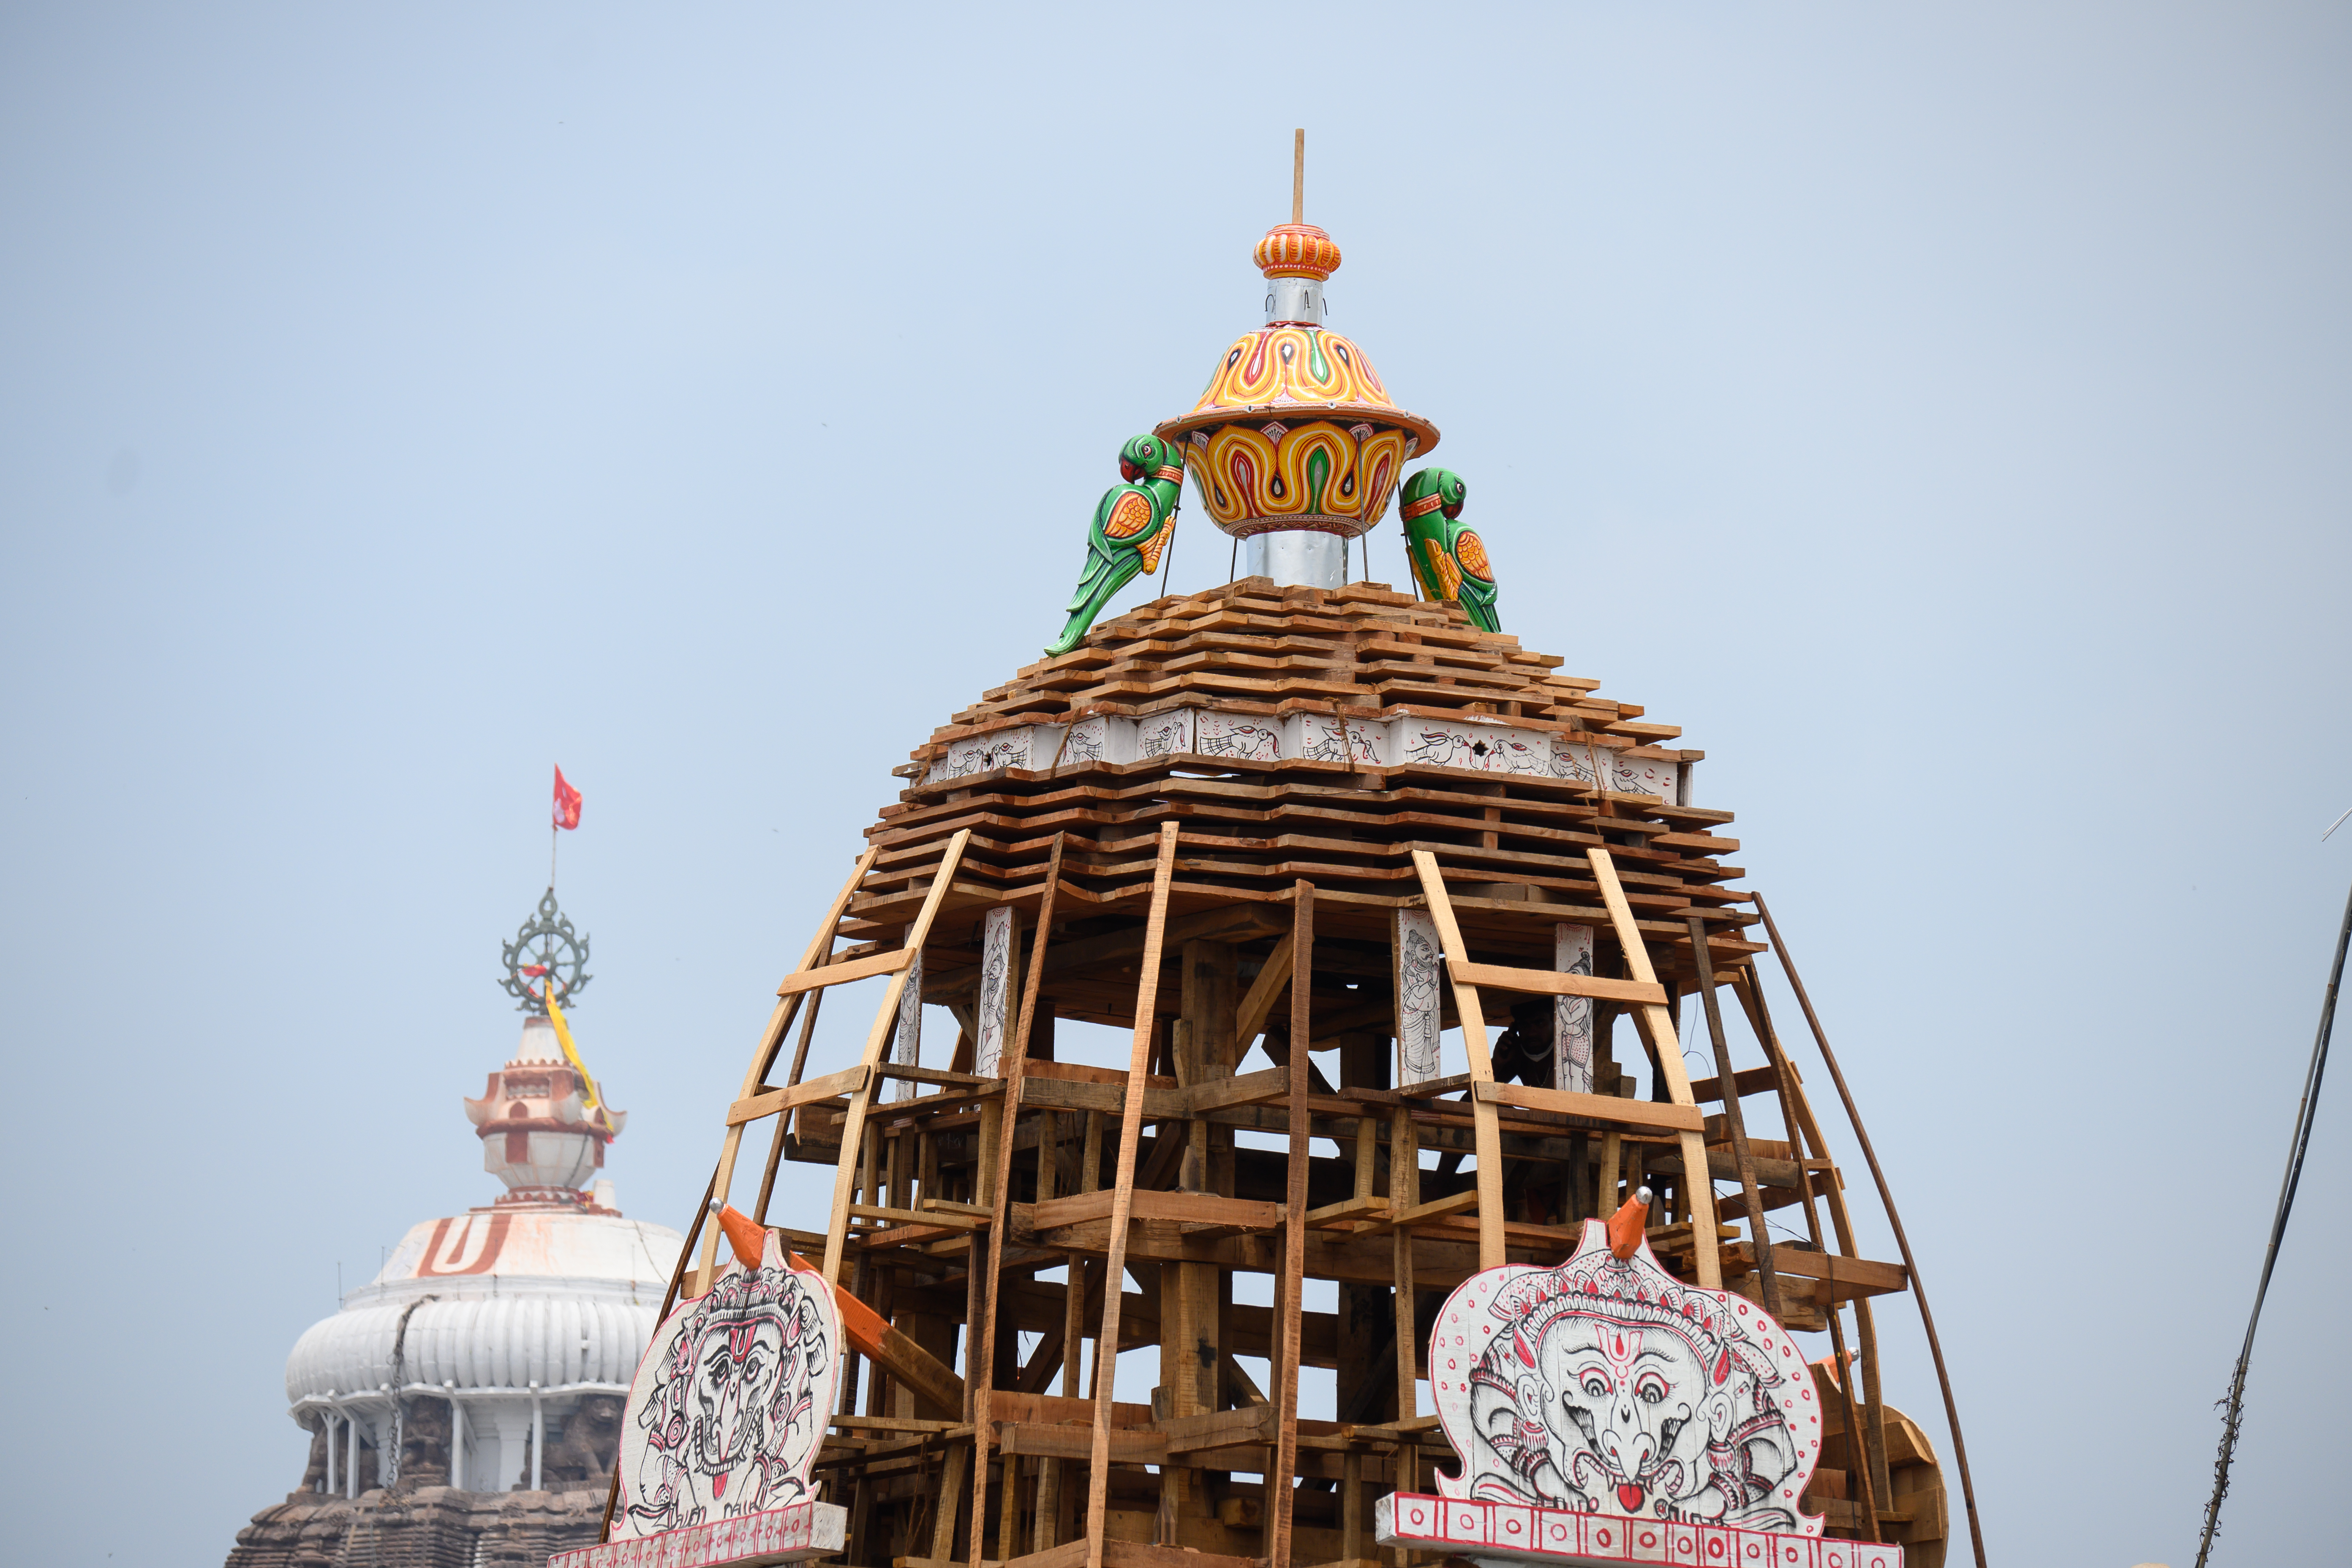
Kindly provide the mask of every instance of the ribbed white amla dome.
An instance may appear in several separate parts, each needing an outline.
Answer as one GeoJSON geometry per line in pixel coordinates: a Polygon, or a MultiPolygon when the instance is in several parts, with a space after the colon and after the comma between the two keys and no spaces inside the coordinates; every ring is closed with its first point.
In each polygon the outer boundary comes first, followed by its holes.
{"type": "Polygon", "coordinates": [[[485,1163],[512,1188],[494,1205],[412,1226],[376,1279],[346,1295],[341,1310],[301,1336],[286,1366],[290,1415],[309,1431],[329,1426],[334,1492],[351,1496],[390,1480],[394,1390],[413,1413],[420,1401],[446,1400],[457,1438],[449,1483],[477,1492],[539,1486],[539,1461],[553,1432],[593,1395],[625,1397],[652,1330],[683,1239],[670,1227],[624,1218],[614,1208],[610,1182],[597,1181],[593,1194],[571,1185],[593,1173],[621,1118],[593,1127],[582,1118],[577,1074],[560,1058],[547,1018],[527,1019],[521,1047],[467,1110],[485,1140],[485,1163]],[[352,1473],[353,1438],[378,1457],[352,1473]]]}

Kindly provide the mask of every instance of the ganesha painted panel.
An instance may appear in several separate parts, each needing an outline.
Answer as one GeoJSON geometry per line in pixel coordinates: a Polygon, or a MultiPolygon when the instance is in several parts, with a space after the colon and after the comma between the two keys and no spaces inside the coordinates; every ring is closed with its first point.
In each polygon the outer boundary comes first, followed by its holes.
{"type": "Polygon", "coordinates": [[[1429,1344],[1429,1372],[1440,1421],[1462,1462],[1458,1475],[1436,1477],[1442,1498],[1484,1506],[1479,1529],[1499,1529],[1525,1510],[1648,1525],[1692,1525],[1810,1539],[1821,1536],[1822,1521],[1798,1506],[1819,1456],[1822,1426],[1813,1383],[1791,1337],[1757,1305],[1735,1294],[1683,1284],[1660,1267],[1645,1242],[1622,1261],[1611,1251],[1602,1221],[1587,1220],[1577,1252],[1555,1269],[1514,1265],[1476,1273],[1444,1303],[1429,1344]]]}
{"type": "MultiPolygon", "coordinates": [[[[809,1515],[791,1514],[787,1522],[809,1545],[782,1548],[783,1556],[816,1556],[842,1541],[840,1508],[819,1501],[812,1471],[835,1401],[843,1338],[836,1306],[820,1274],[790,1267],[771,1233],[760,1268],[730,1268],[706,1294],[680,1304],[656,1330],[638,1370],[626,1404],[618,1462],[621,1489],[607,1545],[691,1531],[721,1543],[751,1529],[745,1524],[713,1533],[706,1526],[761,1519],[747,1539],[772,1534],[765,1517],[807,1507],[809,1515]]],[[[761,1561],[783,1560],[770,1549],[757,1554],[761,1561]]],[[[739,1561],[732,1556],[701,1556],[704,1562],[739,1561]]]]}

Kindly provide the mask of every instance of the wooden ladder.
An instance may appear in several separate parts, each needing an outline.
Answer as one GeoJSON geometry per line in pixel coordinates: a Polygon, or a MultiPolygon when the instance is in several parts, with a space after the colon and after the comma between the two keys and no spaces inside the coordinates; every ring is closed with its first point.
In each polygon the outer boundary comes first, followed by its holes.
{"type": "Polygon", "coordinates": [[[1692,1228],[1697,1283],[1709,1289],[1721,1288],[1721,1270],[1702,1115],[1696,1103],[1664,988],[1660,984],[1608,851],[1596,846],[1586,852],[1632,979],[1623,980],[1475,963],[1470,958],[1434,854],[1421,848],[1411,852],[1437,931],[1468,1057],[1476,1181],[1480,1268],[1498,1268],[1506,1262],[1503,1167],[1496,1107],[1505,1104],[1566,1113],[1644,1131],[1671,1131],[1678,1139],[1685,1173],[1682,1184],[1692,1228]],[[1482,984],[1513,992],[1588,997],[1628,1005],[1670,1096],[1667,1103],[1634,1101],[1606,1096],[1496,1082],[1479,988],[1482,984]]]}

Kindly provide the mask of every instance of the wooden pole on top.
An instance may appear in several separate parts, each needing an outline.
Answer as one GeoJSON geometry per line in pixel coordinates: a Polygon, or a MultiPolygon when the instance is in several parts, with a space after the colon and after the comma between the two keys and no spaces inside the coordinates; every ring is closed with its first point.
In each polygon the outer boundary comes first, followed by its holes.
{"type": "Polygon", "coordinates": [[[1303,226],[1303,194],[1305,142],[1306,133],[1304,128],[1297,128],[1294,134],[1294,179],[1292,224],[1303,226]]]}

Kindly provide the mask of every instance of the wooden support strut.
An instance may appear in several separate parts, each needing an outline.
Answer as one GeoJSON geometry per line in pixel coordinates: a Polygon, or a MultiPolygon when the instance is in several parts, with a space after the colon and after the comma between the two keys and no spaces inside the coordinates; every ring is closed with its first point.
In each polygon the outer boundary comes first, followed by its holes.
{"type": "Polygon", "coordinates": [[[1766,903],[1759,893],[1755,900],[1774,951],[1803,1013],[1846,1111],[1874,1182],[1904,1260],[1906,1277],[1918,1309],[1946,1408],[1978,1568],[1985,1568],[1986,1557],[1965,1444],[1946,1363],[1913,1255],[1888,1184],[1827,1037],[1766,903]]]}
{"type": "MultiPolygon", "coordinates": [[[[867,1071],[864,1083],[851,1092],[842,1128],[841,1152],[828,1225],[822,1272],[828,1289],[839,1286],[841,1263],[845,1248],[852,1190],[857,1177],[858,1155],[870,1107],[880,1079],[877,1072],[898,1020],[908,971],[903,967],[892,974],[860,1060],[867,1071]]],[[[919,952],[926,942],[933,921],[950,887],[972,832],[968,828],[960,830],[950,841],[916,919],[909,929],[903,947],[919,952]]]]}
{"type": "MultiPolygon", "coordinates": [[[[818,969],[830,953],[840,921],[856,890],[880,853],[878,847],[871,847],[860,857],[792,973],[796,976],[818,969]]],[[[802,1001],[802,994],[787,994],[780,989],[779,998],[748,1068],[737,1100],[751,1097],[766,1077],[802,1001]]],[[[712,1186],[712,1194],[722,1204],[726,1203],[741,1140],[741,1123],[728,1126],[712,1186]]],[[[717,1226],[705,1226],[698,1263],[688,1295],[698,1296],[707,1292],[715,1268],[719,1234],[717,1226]]]]}
{"type": "Polygon", "coordinates": [[[1293,1091],[1288,1097],[1288,1156],[1273,1377],[1276,1386],[1275,1462],[1265,1478],[1267,1499],[1266,1561],[1272,1565],[1290,1563],[1298,1440],[1298,1394],[1311,1126],[1307,1090],[1311,1046],[1310,1014],[1315,887],[1302,879],[1295,884],[1291,978],[1290,1070],[1293,1091]]]}
{"type": "MultiPolygon", "coordinates": [[[[967,1336],[971,1348],[968,1378],[973,1426],[972,1506],[968,1561],[978,1565],[984,1558],[988,1457],[992,1428],[993,1353],[1000,1279],[1003,1268],[1017,1118],[1025,1075],[1025,1062],[1044,970],[1066,837],[1058,831],[1053,840],[1015,1029],[999,1065],[1005,1080],[992,1193],[986,1195],[991,1206],[986,1266],[980,1314],[967,1336]]],[[[1012,1487],[1007,1486],[1003,1506],[1008,1514],[1016,1507],[1012,1487]]],[[[1052,1157],[1048,1149],[1041,1154],[1041,1163],[1052,1157]]]]}
{"type": "MultiPolygon", "coordinates": [[[[1502,1159],[1497,1112],[1493,1100],[1479,1097],[1478,1087],[1494,1085],[1492,1064],[1478,991],[1460,972],[1471,963],[1435,858],[1429,851],[1415,849],[1412,857],[1439,935],[1469,1061],[1478,1212],[1478,1253],[1480,1269],[1497,1268],[1506,1263],[1502,1159]]],[[[1654,982],[1644,961],[1641,980],[1654,982]]],[[[1698,1134],[1685,1134],[1686,1141],[1696,1141],[1698,1134]]],[[[1686,1086],[1682,1102],[1689,1103],[1686,1086]]]]}
{"type": "MultiPolygon", "coordinates": [[[[1685,1173],[1681,1184],[1691,1226],[1697,1282],[1702,1289],[1718,1289],[1722,1283],[1712,1190],[1703,1131],[1685,1131],[1678,1135],[1685,1173]]],[[[1585,852],[1633,979],[1656,984],[1657,978],[1608,851],[1595,846],[1585,852]]],[[[1653,1052],[1673,1104],[1696,1105],[1673,1021],[1664,1005],[1645,1004],[1632,1008],[1637,1028],[1653,1052]]]]}
{"type": "MultiPolygon", "coordinates": [[[[1816,1157],[1826,1158],[1826,1151],[1796,1074],[1775,1034],[1752,968],[1735,970],[1735,990],[1777,1079],[1783,1121],[1792,1149],[1799,1154],[1797,1182],[1812,1248],[1825,1259],[1830,1256],[1809,1172],[1802,1157],[1809,1138],[1816,1157]]],[[[1832,1294],[1825,1305],[1833,1353],[1841,1373],[1838,1382],[1848,1438],[1849,1468],[1860,1469],[1861,1497],[1868,1540],[1879,1537],[1879,1521],[1875,1479],[1871,1464],[1853,1465],[1853,1449],[1863,1426],[1854,1396],[1843,1316],[1832,1294]]],[[[1842,1205],[1842,1195],[1832,1182],[1831,1193],[1833,1206],[1842,1205]]],[[[1849,1257],[1853,1252],[1849,1228],[1844,1250],[1849,1257]]],[[[1883,1408],[1873,1414],[1883,1430],[1883,1408]]],[[[1867,1303],[1857,1300],[1858,1312],[1867,1312],[1867,1303]]]]}
{"type": "Polygon", "coordinates": [[[1156,1010],[1166,917],[1173,874],[1179,827],[1171,821],[1161,826],[1141,960],[1105,1271],[1104,1310],[1094,1359],[1095,1412],[1085,1528],[1086,1568],[1102,1568],[1108,1494],[1114,1376],[1123,1293],[1122,1283],[1148,1076],[1157,1027],[1156,1010]]]}
{"type": "MultiPolygon", "coordinates": [[[[1719,1081],[1729,1087],[1723,1097],[1726,1121],[1743,1192],[1759,1277],[1761,1305],[1776,1321],[1783,1320],[1781,1296],[1772,1257],[1772,1248],[1751,1149],[1747,1136],[1738,1077],[1731,1064],[1728,1041],[1722,1021],[1704,918],[1694,913],[1685,920],[1692,944],[1695,967],[1719,1081]]],[[[1809,1186],[1809,1179],[1800,1168],[1801,1185],[1809,1186]]]]}

